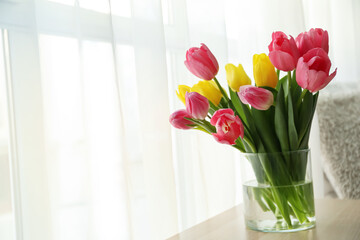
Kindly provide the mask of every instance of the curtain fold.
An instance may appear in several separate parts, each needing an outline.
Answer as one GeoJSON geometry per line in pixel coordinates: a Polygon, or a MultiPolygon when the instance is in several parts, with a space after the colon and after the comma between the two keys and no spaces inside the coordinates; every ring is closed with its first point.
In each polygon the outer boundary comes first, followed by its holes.
{"type": "MultiPolygon", "coordinates": [[[[239,151],[218,143],[211,137],[200,132],[176,130],[168,122],[169,113],[184,107],[175,94],[178,85],[183,84],[191,86],[199,80],[188,72],[184,65],[185,53],[188,48],[204,43],[210,48],[220,63],[219,79],[222,84],[226,84],[224,64],[243,64],[245,70],[252,79],[252,56],[256,53],[267,53],[272,31],[281,30],[293,36],[314,27],[320,27],[328,30],[330,37],[330,56],[334,67],[338,67],[338,75],[331,84],[359,84],[359,49],[355,46],[360,39],[359,22],[360,4],[354,0],[339,1],[279,0],[269,2],[265,0],[249,1],[228,0],[221,2],[214,0],[92,0],[11,0],[0,2],[0,27],[2,31],[0,53],[0,128],[0,216],[0,239],[25,240],[165,239],[229,208],[242,201],[241,175],[248,173],[239,160],[239,151]]],[[[314,123],[311,139],[315,196],[323,197],[323,184],[317,127],[314,123]]]]}

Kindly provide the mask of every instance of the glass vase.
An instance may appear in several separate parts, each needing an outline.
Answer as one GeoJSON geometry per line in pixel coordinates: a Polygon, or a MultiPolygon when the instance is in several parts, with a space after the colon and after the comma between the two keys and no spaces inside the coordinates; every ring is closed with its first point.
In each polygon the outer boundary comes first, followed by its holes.
{"type": "Polygon", "coordinates": [[[242,174],[245,222],[248,228],[259,231],[268,232],[292,232],[299,231],[315,227],[315,214],[313,188],[311,166],[310,149],[296,151],[273,153],[246,153],[242,154],[242,161],[246,166],[241,166],[248,171],[242,174]]]}

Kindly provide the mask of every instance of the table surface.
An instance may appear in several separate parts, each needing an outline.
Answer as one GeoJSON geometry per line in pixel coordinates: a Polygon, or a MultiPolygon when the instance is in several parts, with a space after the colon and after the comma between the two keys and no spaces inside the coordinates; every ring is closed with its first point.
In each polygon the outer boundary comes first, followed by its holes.
{"type": "Polygon", "coordinates": [[[229,240],[238,239],[251,240],[255,239],[264,240],[310,240],[314,239],[335,240],[360,240],[360,200],[346,200],[324,199],[320,199],[315,201],[316,219],[316,227],[312,229],[293,233],[266,233],[254,231],[246,228],[244,222],[241,204],[187,230],[168,239],[171,240],[187,240],[191,239],[202,240],[229,240]]]}

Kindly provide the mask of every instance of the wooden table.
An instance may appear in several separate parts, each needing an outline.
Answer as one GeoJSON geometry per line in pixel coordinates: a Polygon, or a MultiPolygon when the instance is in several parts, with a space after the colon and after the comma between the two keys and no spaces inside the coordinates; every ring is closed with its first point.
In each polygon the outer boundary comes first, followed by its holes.
{"type": "Polygon", "coordinates": [[[316,200],[316,227],[312,229],[293,233],[264,233],[250,230],[245,227],[242,211],[242,206],[240,205],[230,209],[212,218],[168,239],[170,240],[188,240],[192,239],[201,240],[233,240],[237,239],[246,240],[251,240],[255,239],[264,240],[311,240],[315,239],[326,240],[360,240],[360,200],[341,200],[326,199],[322,200],[316,200]]]}

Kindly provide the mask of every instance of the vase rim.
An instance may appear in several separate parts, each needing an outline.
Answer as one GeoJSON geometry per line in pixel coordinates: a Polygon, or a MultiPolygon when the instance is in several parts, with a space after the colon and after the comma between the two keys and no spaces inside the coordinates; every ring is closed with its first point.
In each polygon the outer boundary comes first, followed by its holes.
{"type": "Polygon", "coordinates": [[[241,155],[247,156],[262,155],[266,155],[273,154],[271,155],[281,154],[285,154],[302,153],[306,153],[310,152],[311,149],[309,148],[305,149],[302,149],[289,151],[279,152],[264,152],[258,153],[244,152],[246,153],[241,152],[241,155]]]}

